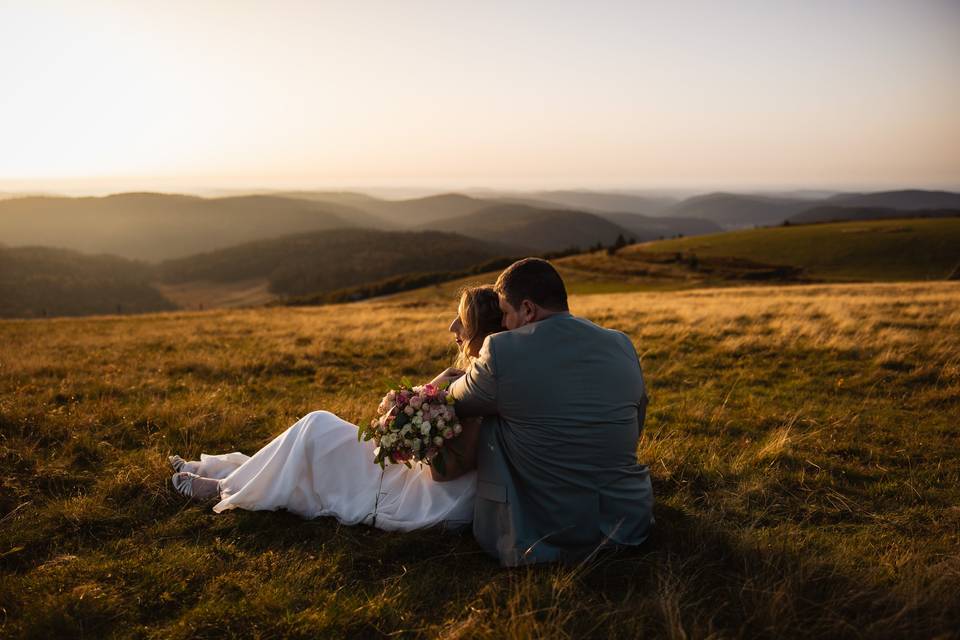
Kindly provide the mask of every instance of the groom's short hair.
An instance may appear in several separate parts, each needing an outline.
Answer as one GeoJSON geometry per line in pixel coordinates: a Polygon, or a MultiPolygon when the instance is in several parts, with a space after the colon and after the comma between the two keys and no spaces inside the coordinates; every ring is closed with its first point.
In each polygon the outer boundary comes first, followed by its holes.
{"type": "Polygon", "coordinates": [[[560,275],[550,262],[539,258],[525,258],[514,263],[505,269],[498,278],[495,285],[495,290],[504,297],[513,308],[518,309],[523,300],[527,299],[546,309],[557,311],[568,311],[567,294],[564,283],[560,275]]]}

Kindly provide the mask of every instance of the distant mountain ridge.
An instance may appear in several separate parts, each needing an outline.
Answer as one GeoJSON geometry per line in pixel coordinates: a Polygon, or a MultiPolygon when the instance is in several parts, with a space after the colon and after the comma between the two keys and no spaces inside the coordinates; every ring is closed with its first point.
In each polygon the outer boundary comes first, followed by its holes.
{"type": "Polygon", "coordinates": [[[490,201],[455,193],[445,193],[416,198],[397,200],[386,200],[354,192],[319,192],[288,192],[290,196],[314,200],[319,203],[341,204],[362,210],[394,228],[412,228],[472,213],[491,205],[490,201]]]}
{"type": "MultiPolygon", "coordinates": [[[[630,194],[571,191],[492,193],[490,199],[450,193],[400,200],[385,200],[361,193],[330,191],[303,191],[207,198],[181,194],[127,193],[101,197],[22,196],[0,201],[0,294],[7,298],[6,315],[38,313],[64,314],[116,312],[116,303],[127,312],[173,308],[171,301],[194,308],[192,300],[202,303],[225,282],[231,283],[231,304],[256,304],[277,295],[312,295],[420,273],[458,271],[500,258],[612,245],[620,236],[642,242],[681,235],[689,237],[748,227],[778,227],[786,220],[798,225],[809,222],[957,216],[960,194],[946,191],[903,190],[872,193],[845,193],[817,199],[817,192],[798,192],[799,197],[771,194],[712,193],[678,201],[630,194]],[[657,216],[601,207],[662,207],[657,216]],[[153,286],[160,275],[166,283],[160,293],[153,286]],[[545,197],[565,201],[555,205],[545,197]]],[[[841,232],[837,226],[822,233],[841,232]]]]}
{"type": "Polygon", "coordinates": [[[629,231],[598,215],[567,209],[550,210],[519,204],[502,204],[487,207],[468,214],[444,220],[444,229],[484,241],[516,246],[529,253],[556,251],[574,247],[585,249],[598,243],[610,246],[620,234],[627,238],[631,235],[629,231]]]}
{"type": "Polygon", "coordinates": [[[107,253],[131,259],[154,261],[185,256],[271,236],[293,233],[359,226],[364,214],[359,213],[358,222],[347,220],[350,209],[341,207],[336,215],[319,203],[272,196],[252,195],[210,199],[174,194],[126,193],[109,196],[84,198],[30,197],[0,201],[0,240],[11,246],[31,245],[73,249],[87,253],[107,253]]]}
{"type": "MultiPolygon", "coordinates": [[[[21,197],[0,201],[0,241],[12,246],[49,246],[91,253],[104,253],[155,262],[296,233],[343,228],[400,229],[435,229],[455,232],[471,216],[485,210],[494,214],[497,223],[514,230],[529,224],[534,211],[545,227],[544,215],[555,218],[543,242],[532,243],[529,248],[558,249],[557,243],[576,240],[578,244],[607,242],[611,223],[629,235],[643,239],[716,231],[716,225],[678,214],[660,221],[644,220],[639,210],[659,210],[673,202],[666,198],[570,191],[535,192],[528,198],[477,198],[453,192],[403,200],[385,200],[360,193],[329,191],[293,191],[206,198],[188,195],[149,193],[125,193],[102,197],[21,197]],[[502,207],[508,206],[524,220],[508,220],[502,207]],[[566,233],[555,228],[573,223],[577,231],[566,233]],[[564,201],[559,205],[540,199],[544,196],[564,201]],[[574,205],[591,205],[589,212],[574,205]],[[609,210],[617,205],[633,209],[609,210]],[[621,217],[624,212],[640,217],[621,217]]],[[[463,230],[469,235],[520,244],[491,229],[491,223],[474,220],[463,230]]]]}
{"type": "Polygon", "coordinates": [[[664,218],[654,221],[654,216],[677,202],[672,198],[583,191],[542,191],[526,193],[505,193],[493,192],[483,197],[449,193],[403,200],[383,200],[363,194],[351,192],[322,192],[284,192],[278,195],[311,199],[324,203],[346,204],[365,211],[383,222],[383,228],[393,229],[408,228],[420,229],[455,224],[456,220],[494,206],[517,205],[551,211],[572,210],[592,214],[626,228],[635,237],[648,239],[719,231],[720,227],[707,221],[679,218],[664,218]],[[623,214],[639,216],[635,218],[623,218],[630,224],[623,224],[614,218],[623,214]],[[641,223],[644,218],[650,219],[649,223],[641,223]]]}
{"type": "Polygon", "coordinates": [[[168,284],[200,280],[230,282],[261,278],[268,279],[272,293],[283,295],[305,295],[345,288],[404,274],[464,268],[498,257],[519,255],[520,251],[507,245],[482,241],[456,234],[433,231],[382,231],[359,229],[340,229],[329,231],[306,233],[248,243],[220,250],[164,262],[156,267],[160,279],[168,284]]]}
{"type": "Polygon", "coordinates": [[[779,224],[792,215],[812,206],[811,200],[807,199],[728,193],[721,192],[692,197],[685,200],[672,207],[665,215],[672,217],[696,218],[710,221],[726,229],[779,224]]]}
{"type": "Polygon", "coordinates": [[[586,210],[592,212],[627,213],[639,214],[646,216],[656,216],[661,214],[677,204],[677,200],[673,198],[652,196],[644,196],[614,192],[610,193],[606,192],[559,190],[534,192],[531,197],[545,202],[561,204],[568,207],[586,210]]]}
{"type": "Polygon", "coordinates": [[[960,209],[960,193],[941,191],[908,190],[868,193],[843,193],[820,199],[808,197],[790,197],[775,195],[728,193],[714,193],[691,197],[673,206],[664,214],[672,218],[678,216],[709,220],[728,230],[749,227],[778,225],[789,219],[794,221],[805,212],[822,207],[849,207],[911,210],[960,209]]]}

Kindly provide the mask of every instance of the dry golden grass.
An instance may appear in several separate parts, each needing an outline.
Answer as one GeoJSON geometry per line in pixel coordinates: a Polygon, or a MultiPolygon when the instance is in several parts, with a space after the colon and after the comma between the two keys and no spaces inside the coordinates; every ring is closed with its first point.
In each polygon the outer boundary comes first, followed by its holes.
{"type": "Polygon", "coordinates": [[[355,422],[368,415],[383,386],[398,377],[428,378],[454,356],[444,330],[453,308],[446,298],[422,293],[353,305],[161,314],[149,316],[0,322],[0,576],[0,635],[14,637],[343,637],[416,636],[458,638],[707,637],[954,637],[960,625],[955,593],[960,592],[960,289],[955,282],[755,288],[574,296],[573,312],[629,333],[642,356],[652,402],[638,456],[653,469],[657,502],[655,535],[643,549],[599,556],[580,566],[503,570],[481,553],[471,538],[432,531],[396,534],[276,513],[213,513],[203,506],[186,504],[169,490],[165,455],[255,449],[306,412],[323,407],[355,422]]]}
{"type": "Polygon", "coordinates": [[[175,304],[177,308],[187,310],[248,307],[265,305],[273,301],[277,296],[269,291],[269,281],[265,278],[257,278],[228,283],[208,281],[197,281],[172,284],[158,283],[154,285],[163,296],[175,304]]]}

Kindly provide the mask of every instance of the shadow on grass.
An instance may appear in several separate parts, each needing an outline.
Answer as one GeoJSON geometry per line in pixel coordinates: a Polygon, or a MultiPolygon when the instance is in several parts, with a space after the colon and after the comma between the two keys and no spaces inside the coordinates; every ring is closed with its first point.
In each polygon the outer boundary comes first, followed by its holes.
{"type": "Polygon", "coordinates": [[[318,552],[336,557],[337,584],[359,602],[379,599],[389,604],[380,608],[377,620],[359,620],[348,628],[353,633],[376,635],[383,633],[493,637],[507,635],[581,638],[650,634],[677,637],[737,636],[746,637],[931,637],[948,635],[960,626],[960,617],[951,603],[946,583],[890,583],[864,571],[843,570],[826,555],[816,557],[793,550],[787,542],[764,542],[750,530],[729,531],[703,517],[660,503],[656,508],[657,524],[649,541],[637,548],[606,552],[578,566],[552,565],[503,570],[480,550],[468,532],[457,534],[428,531],[400,534],[359,527],[342,527],[329,518],[306,522],[288,514],[237,514],[232,523],[212,523],[208,535],[217,540],[227,533],[246,554],[284,556],[318,552]]]}
{"type": "Polygon", "coordinates": [[[624,631],[653,631],[673,637],[740,636],[751,637],[946,637],[960,629],[960,616],[951,602],[953,591],[947,582],[910,583],[885,581],[865,568],[861,571],[844,569],[827,554],[815,555],[796,551],[787,539],[770,542],[771,535],[763,536],[748,528],[734,532],[707,518],[659,503],[655,509],[657,522],[650,539],[639,548],[608,553],[581,569],[582,592],[598,592],[606,602],[618,603],[619,616],[634,617],[633,624],[620,620],[624,631]]]}
{"type": "MultiPolygon", "coordinates": [[[[55,541],[3,559],[5,628],[15,637],[65,637],[77,634],[180,637],[244,635],[248,630],[281,637],[315,637],[319,635],[457,637],[744,637],[951,637],[960,627],[960,615],[952,604],[957,566],[936,579],[928,573],[884,578],[872,568],[846,569],[829,553],[798,552],[795,541],[777,538],[777,529],[730,528],[708,517],[669,505],[669,489],[654,509],[657,520],[650,539],[638,548],[605,552],[577,566],[548,565],[505,570],[482,552],[470,534],[429,530],[403,534],[339,525],[332,517],[306,521],[292,514],[236,511],[221,515],[154,494],[152,518],[136,507],[123,522],[76,522],[72,538],[64,528],[55,541]]],[[[48,534],[58,529],[41,526],[48,534]]]]}

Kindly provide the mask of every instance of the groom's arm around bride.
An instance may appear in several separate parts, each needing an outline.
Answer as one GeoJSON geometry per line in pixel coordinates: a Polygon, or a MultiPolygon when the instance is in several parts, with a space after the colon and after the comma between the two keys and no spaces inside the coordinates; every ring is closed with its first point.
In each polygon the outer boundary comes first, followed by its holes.
{"type": "Polygon", "coordinates": [[[604,545],[637,545],[646,539],[652,520],[652,491],[647,467],[637,463],[636,450],[647,401],[639,360],[630,339],[621,332],[605,329],[568,313],[565,287],[559,275],[549,262],[528,258],[508,267],[496,282],[507,331],[489,336],[465,375],[450,387],[461,416],[487,416],[480,434],[477,459],[478,485],[473,531],[480,545],[507,566],[546,561],[577,559],[604,545]]]}

